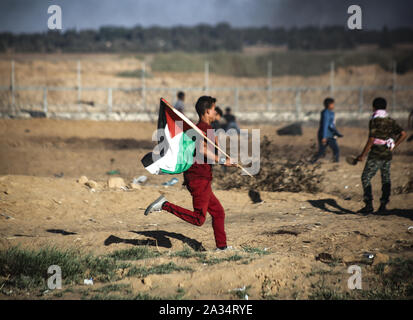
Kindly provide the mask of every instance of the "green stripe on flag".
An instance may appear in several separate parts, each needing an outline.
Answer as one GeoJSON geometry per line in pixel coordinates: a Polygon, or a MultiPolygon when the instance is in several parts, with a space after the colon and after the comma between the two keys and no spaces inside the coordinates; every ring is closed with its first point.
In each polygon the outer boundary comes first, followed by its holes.
{"type": "Polygon", "coordinates": [[[161,168],[161,172],[169,174],[178,174],[183,172],[189,169],[192,165],[194,161],[194,152],[196,145],[195,141],[194,141],[183,132],[179,145],[179,150],[178,154],[177,163],[174,171],[168,171],[161,168]]]}

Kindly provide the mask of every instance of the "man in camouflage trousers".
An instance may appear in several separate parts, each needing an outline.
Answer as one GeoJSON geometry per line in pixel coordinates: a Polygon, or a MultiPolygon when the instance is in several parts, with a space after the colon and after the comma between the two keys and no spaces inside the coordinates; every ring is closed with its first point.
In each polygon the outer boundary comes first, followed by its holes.
{"type": "Polygon", "coordinates": [[[381,205],[378,212],[382,213],[386,211],[386,206],[389,201],[391,190],[390,170],[392,157],[392,151],[401,143],[406,139],[406,132],[393,119],[389,117],[386,111],[387,101],[383,98],[376,98],[373,102],[373,115],[369,123],[369,137],[363,151],[357,159],[362,162],[368,153],[368,158],[361,177],[364,194],[363,199],[366,205],[359,212],[365,214],[374,213],[371,180],[380,168],[382,183],[382,196],[380,200],[381,205]]]}

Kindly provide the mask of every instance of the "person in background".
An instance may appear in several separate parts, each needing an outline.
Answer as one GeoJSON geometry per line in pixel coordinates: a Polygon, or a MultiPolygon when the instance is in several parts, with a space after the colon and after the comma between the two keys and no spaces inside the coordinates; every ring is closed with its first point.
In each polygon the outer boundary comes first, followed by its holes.
{"type": "Polygon", "coordinates": [[[223,126],[220,121],[221,121],[223,114],[222,110],[217,106],[215,109],[216,114],[215,119],[216,120],[212,121],[211,125],[214,130],[217,130],[223,128],[223,126]]]}
{"type": "Polygon", "coordinates": [[[369,135],[368,140],[362,152],[358,157],[358,161],[363,161],[368,153],[368,157],[361,177],[364,195],[363,199],[365,206],[358,212],[364,214],[374,213],[371,180],[380,168],[382,181],[382,196],[380,200],[381,204],[378,212],[383,214],[386,210],[386,206],[389,201],[391,190],[390,168],[391,164],[393,150],[406,139],[407,135],[405,131],[390,117],[386,111],[387,101],[383,98],[376,98],[373,102],[373,114],[369,124],[369,135]]]}
{"type": "Polygon", "coordinates": [[[334,162],[339,162],[339,158],[340,152],[339,147],[336,140],[336,137],[344,137],[337,129],[335,125],[335,115],[334,113],[335,103],[334,99],[330,98],[326,98],[324,101],[324,109],[321,113],[320,122],[318,133],[319,150],[311,162],[313,163],[317,162],[319,158],[324,156],[328,145],[332,149],[334,156],[334,162]]]}
{"type": "Polygon", "coordinates": [[[235,129],[239,135],[240,133],[240,129],[236,121],[236,120],[235,116],[231,113],[231,109],[230,107],[226,107],[224,116],[223,116],[226,121],[225,130],[226,131],[228,131],[230,129],[235,129]]]}
{"type": "Polygon", "coordinates": [[[177,93],[177,101],[173,107],[182,113],[184,113],[184,109],[185,93],[181,91],[177,93]]]}

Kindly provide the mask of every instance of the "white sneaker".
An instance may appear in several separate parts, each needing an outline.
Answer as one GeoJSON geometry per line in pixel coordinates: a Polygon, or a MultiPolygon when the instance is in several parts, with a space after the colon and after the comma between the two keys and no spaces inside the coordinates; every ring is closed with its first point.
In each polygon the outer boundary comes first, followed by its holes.
{"type": "Polygon", "coordinates": [[[165,197],[162,195],[152,203],[149,205],[145,211],[144,215],[146,215],[146,216],[150,213],[154,212],[158,212],[162,211],[162,205],[167,201],[165,197]]]}
{"type": "Polygon", "coordinates": [[[216,247],[215,252],[221,252],[232,251],[235,249],[231,246],[225,246],[227,247],[220,249],[222,248],[217,248],[216,247]]]}

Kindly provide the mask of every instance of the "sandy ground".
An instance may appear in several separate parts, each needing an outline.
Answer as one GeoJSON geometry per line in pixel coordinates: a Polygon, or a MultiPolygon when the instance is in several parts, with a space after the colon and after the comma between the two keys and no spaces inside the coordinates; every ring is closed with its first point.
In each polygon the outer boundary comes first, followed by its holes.
{"type": "MultiPolygon", "coordinates": [[[[412,258],[413,239],[407,228],[413,224],[413,197],[411,193],[392,195],[388,215],[360,215],[354,213],[362,207],[360,177],[363,166],[349,166],[344,160],[344,156],[359,153],[366,139],[367,130],[363,128],[341,128],[345,137],[341,139],[342,161],[338,164],[330,163],[331,153],[322,161],[321,170],[326,176],[322,183],[322,192],[316,194],[261,192],[263,204],[252,204],[245,190],[214,190],[226,211],[226,230],[229,244],[236,249],[228,253],[216,253],[210,217],[202,227],[192,226],[165,212],[143,216],[146,206],[163,193],[170,201],[191,209],[191,196],[180,184],[167,188],[160,185],[171,176],[148,176],[148,182],[138,190],[112,190],[106,187],[107,171],[117,169],[127,183],[146,172],[138,160],[152,148],[151,136],[156,124],[33,119],[29,120],[0,120],[0,245],[2,249],[18,245],[32,249],[52,245],[62,248],[75,248],[98,255],[136,246],[148,246],[165,254],[160,257],[139,262],[145,265],[165,263],[172,261],[179,265],[191,267],[194,271],[149,276],[145,279],[127,278],[120,281],[131,285],[135,293],[142,292],[163,297],[174,293],[179,288],[184,289],[186,299],[238,299],[231,290],[247,286],[250,299],[279,298],[308,298],[315,283],[323,277],[323,270],[334,271],[331,284],[343,292],[347,291],[347,264],[359,260],[364,252],[381,253],[393,258],[412,258]],[[202,245],[211,257],[220,258],[238,254],[244,256],[243,260],[206,265],[195,260],[167,256],[186,247],[197,248],[202,245]],[[95,192],[75,181],[82,175],[99,182],[95,192]],[[331,267],[315,258],[321,253],[328,253],[341,262],[331,267]],[[269,254],[259,255],[245,253],[244,247],[256,248],[269,254]]],[[[304,127],[304,135],[299,137],[278,137],[275,132],[277,127],[261,126],[261,135],[268,135],[281,150],[289,150],[289,156],[300,153],[314,143],[316,128],[304,127]]],[[[393,189],[405,184],[413,173],[412,143],[404,143],[395,153],[392,168],[393,189]]],[[[378,206],[380,179],[378,174],[373,180],[375,206],[378,206]]],[[[77,294],[70,293],[64,298],[81,298],[77,294]]],[[[370,266],[363,266],[367,274],[370,266]]]]}

